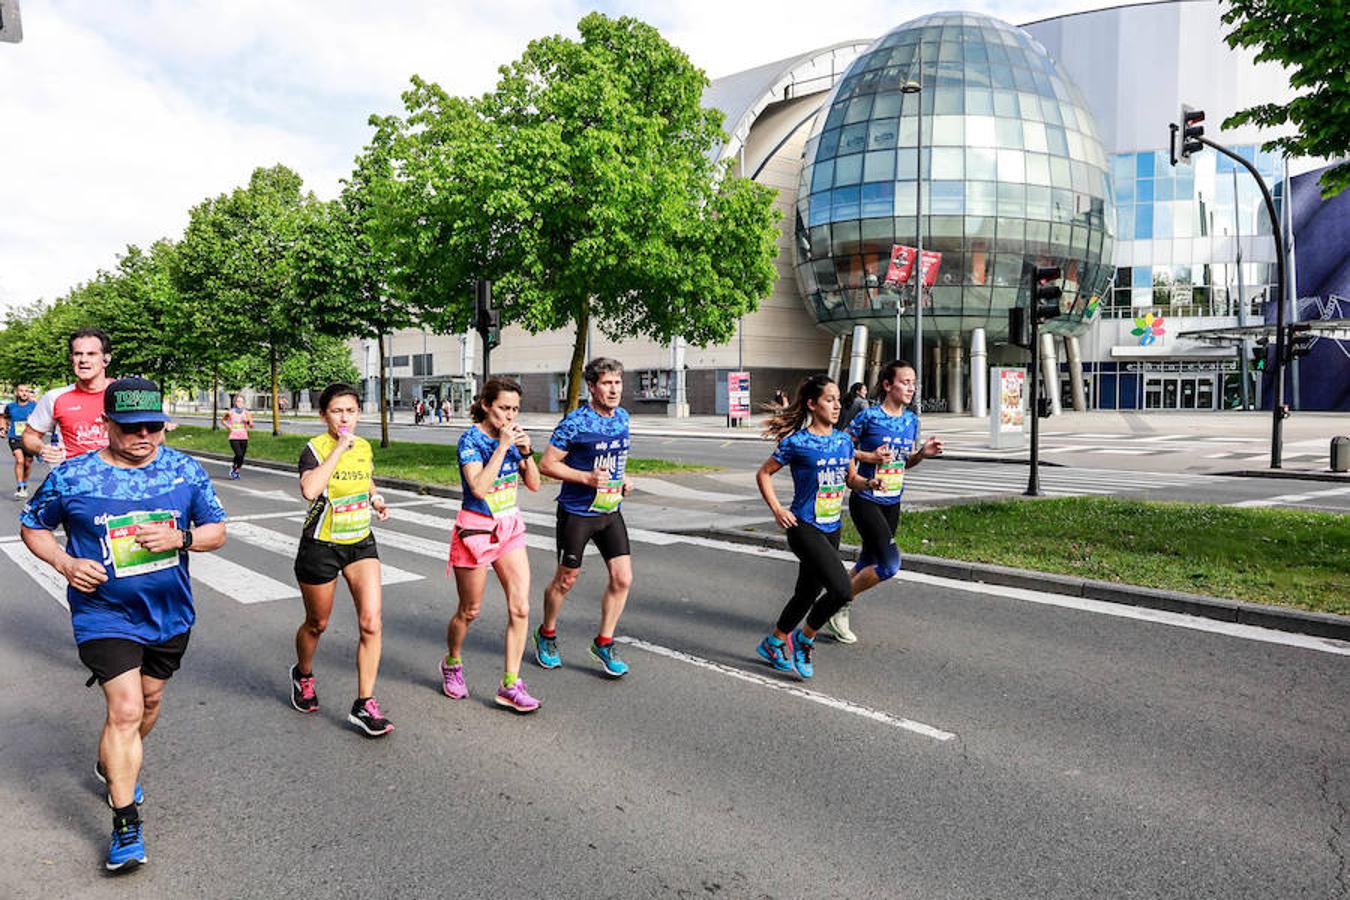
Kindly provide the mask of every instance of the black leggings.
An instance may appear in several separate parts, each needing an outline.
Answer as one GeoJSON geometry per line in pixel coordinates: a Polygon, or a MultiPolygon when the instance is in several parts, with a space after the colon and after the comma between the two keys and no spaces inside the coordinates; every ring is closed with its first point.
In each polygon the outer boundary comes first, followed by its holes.
{"type": "Polygon", "coordinates": [[[778,630],[789,635],[805,617],[807,626],[816,632],[851,598],[851,580],[845,571],[839,551],[840,531],[826,533],[809,524],[800,523],[787,530],[786,534],[789,547],[800,560],[798,576],[793,595],[783,609],[777,623],[778,630]]]}
{"type": "Polygon", "coordinates": [[[850,515],[861,539],[862,547],[855,569],[857,571],[873,566],[877,567],[878,575],[884,580],[898,573],[900,557],[894,539],[900,513],[900,504],[883,505],[866,499],[855,493],[850,493],[848,502],[850,515]]]}
{"type": "Polygon", "coordinates": [[[243,465],[248,444],[248,439],[230,439],[229,442],[234,454],[233,461],[233,468],[238,469],[243,465]]]}

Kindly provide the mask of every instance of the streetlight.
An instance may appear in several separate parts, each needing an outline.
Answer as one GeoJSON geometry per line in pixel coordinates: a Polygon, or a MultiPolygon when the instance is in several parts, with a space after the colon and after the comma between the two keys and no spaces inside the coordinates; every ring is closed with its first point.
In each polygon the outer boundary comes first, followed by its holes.
{"type": "MultiPolygon", "coordinates": [[[[916,257],[912,277],[917,277],[915,300],[915,325],[913,359],[916,383],[913,402],[916,413],[922,411],[922,384],[923,362],[922,328],[923,254],[922,231],[922,118],[923,44],[921,40],[917,49],[919,60],[918,81],[912,80],[902,83],[900,89],[902,93],[916,95],[920,102],[917,119],[916,157],[917,161],[916,182],[916,257]]],[[[901,358],[900,339],[900,305],[897,298],[896,319],[896,359],[901,358]]]]}

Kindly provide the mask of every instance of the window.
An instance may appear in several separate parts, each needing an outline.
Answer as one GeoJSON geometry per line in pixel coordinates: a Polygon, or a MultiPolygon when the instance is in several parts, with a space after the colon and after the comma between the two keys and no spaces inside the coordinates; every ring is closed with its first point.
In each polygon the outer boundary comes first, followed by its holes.
{"type": "Polygon", "coordinates": [[[404,355],[391,356],[390,363],[391,368],[407,367],[409,364],[409,356],[404,355]]]}
{"type": "Polygon", "coordinates": [[[432,354],[428,353],[426,354],[416,354],[412,356],[413,372],[413,377],[428,377],[433,374],[432,367],[432,354]]]}

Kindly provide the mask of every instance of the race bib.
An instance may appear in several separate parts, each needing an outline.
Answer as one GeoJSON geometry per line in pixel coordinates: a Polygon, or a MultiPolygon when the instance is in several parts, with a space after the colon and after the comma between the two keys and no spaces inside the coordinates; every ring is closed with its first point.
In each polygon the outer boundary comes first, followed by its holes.
{"type": "Polygon", "coordinates": [[[841,483],[833,485],[822,485],[818,487],[814,507],[814,517],[817,525],[826,525],[838,522],[841,516],[844,492],[844,487],[841,483]]]}
{"type": "Polygon", "coordinates": [[[517,503],[518,475],[514,472],[507,475],[498,477],[488,491],[485,498],[488,508],[494,518],[501,518],[516,511],[517,503]]]}
{"type": "Polygon", "coordinates": [[[872,491],[873,495],[880,498],[899,497],[902,491],[905,468],[905,462],[901,458],[890,463],[877,465],[875,475],[881,482],[881,487],[872,491]]]}
{"type": "Polygon", "coordinates": [[[622,499],[623,479],[610,480],[607,484],[596,489],[596,495],[589,508],[590,512],[607,513],[615,511],[619,506],[622,499]]]}
{"type": "Polygon", "coordinates": [[[362,493],[347,496],[333,502],[331,537],[334,542],[341,543],[354,542],[364,537],[370,531],[370,502],[368,493],[362,493]]]}
{"type": "Polygon", "coordinates": [[[110,551],[115,577],[122,578],[145,574],[176,566],[178,562],[179,549],[171,549],[156,553],[146,549],[135,541],[141,525],[148,523],[167,523],[172,528],[176,528],[175,515],[171,512],[158,510],[146,512],[133,512],[108,519],[105,526],[107,543],[110,551]]]}

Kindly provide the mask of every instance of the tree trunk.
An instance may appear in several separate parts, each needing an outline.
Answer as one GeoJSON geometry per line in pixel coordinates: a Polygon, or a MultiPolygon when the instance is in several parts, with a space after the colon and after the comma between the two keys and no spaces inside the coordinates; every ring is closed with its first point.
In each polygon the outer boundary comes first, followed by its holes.
{"type": "Polygon", "coordinates": [[[585,297],[582,301],[577,320],[577,328],[569,371],[566,413],[576,409],[579,403],[580,387],[589,327],[589,313],[590,297],[585,297]]]}
{"type": "Polygon", "coordinates": [[[280,436],[279,403],[279,388],[277,355],[275,345],[270,345],[269,354],[271,381],[273,436],[280,436]]]}
{"type": "Polygon", "coordinates": [[[379,373],[379,397],[378,406],[380,414],[381,436],[380,444],[381,448],[389,448],[389,412],[386,398],[388,393],[387,380],[387,361],[384,342],[384,333],[380,331],[377,335],[379,347],[378,357],[379,373]]]}
{"type": "Polygon", "coordinates": [[[219,383],[219,363],[213,364],[212,385],[212,413],[211,430],[216,430],[220,427],[218,409],[219,383]]]}

